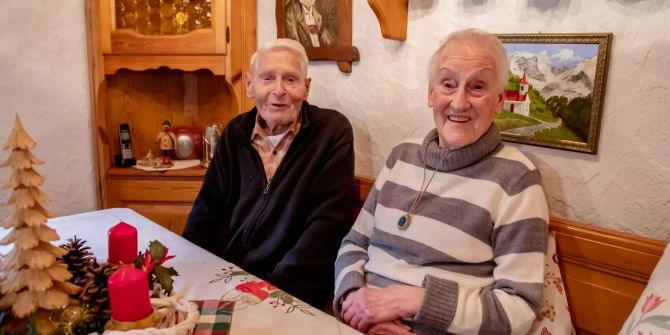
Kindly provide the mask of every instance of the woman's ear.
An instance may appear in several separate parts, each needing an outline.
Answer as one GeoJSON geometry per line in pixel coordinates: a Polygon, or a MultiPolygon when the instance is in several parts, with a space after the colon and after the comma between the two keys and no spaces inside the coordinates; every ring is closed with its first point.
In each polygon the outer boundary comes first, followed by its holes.
{"type": "Polygon", "coordinates": [[[434,104],[433,97],[434,89],[432,85],[433,84],[429,84],[428,90],[427,105],[428,107],[432,108],[434,104]]]}

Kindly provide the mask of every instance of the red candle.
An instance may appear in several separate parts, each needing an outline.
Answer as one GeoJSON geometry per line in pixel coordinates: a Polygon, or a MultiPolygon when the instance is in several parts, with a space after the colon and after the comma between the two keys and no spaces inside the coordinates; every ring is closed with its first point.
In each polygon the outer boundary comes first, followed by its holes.
{"type": "Polygon", "coordinates": [[[137,256],[137,248],[138,244],[137,239],[137,229],[134,227],[122,221],[108,230],[108,262],[114,264],[122,263],[127,264],[133,263],[137,256]]]}
{"type": "Polygon", "coordinates": [[[110,301],[112,317],[115,321],[130,322],[140,320],[147,317],[153,310],[150,302],[150,298],[147,275],[144,271],[137,269],[132,266],[124,266],[112,274],[108,280],[108,292],[110,301]]]}

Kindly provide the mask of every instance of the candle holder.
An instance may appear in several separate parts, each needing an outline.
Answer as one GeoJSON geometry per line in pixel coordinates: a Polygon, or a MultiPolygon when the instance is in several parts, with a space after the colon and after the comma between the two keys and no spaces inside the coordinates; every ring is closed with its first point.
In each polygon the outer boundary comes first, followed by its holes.
{"type": "Polygon", "coordinates": [[[118,321],[111,318],[105,325],[105,330],[115,330],[126,331],[130,330],[152,328],[159,324],[153,311],[148,316],[142,319],[135,321],[118,321]]]}
{"type": "Polygon", "coordinates": [[[152,321],[151,325],[144,327],[144,324],[138,324],[144,320],[133,322],[121,322],[110,320],[105,327],[106,330],[115,331],[111,334],[130,334],[175,335],[185,335],[192,334],[197,324],[200,315],[196,304],[186,300],[177,295],[173,295],[169,297],[152,298],[151,302],[153,309],[153,313],[147,319],[147,324],[152,321]],[[125,326],[132,326],[133,328],[122,329],[125,326]]]}

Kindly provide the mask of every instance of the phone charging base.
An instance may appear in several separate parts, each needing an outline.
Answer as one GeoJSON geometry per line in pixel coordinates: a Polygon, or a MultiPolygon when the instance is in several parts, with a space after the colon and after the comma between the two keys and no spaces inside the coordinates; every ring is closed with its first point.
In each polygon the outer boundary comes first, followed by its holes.
{"type": "Polygon", "coordinates": [[[122,159],[122,157],[119,153],[119,155],[114,155],[114,158],[115,166],[120,167],[130,167],[135,165],[136,163],[136,159],[134,158],[122,159]]]}

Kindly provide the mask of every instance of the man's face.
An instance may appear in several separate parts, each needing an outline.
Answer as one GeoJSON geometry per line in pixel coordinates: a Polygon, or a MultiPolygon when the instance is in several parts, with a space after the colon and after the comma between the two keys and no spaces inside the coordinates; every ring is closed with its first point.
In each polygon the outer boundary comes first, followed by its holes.
{"type": "Polygon", "coordinates": [[[504,89],[497,78],[495,64],[492,57],[483,47],[472,43],[463,43],[456,41],[445,47],[437,63],[437,70],[435,76],[429,84],[428,106],[433,108],[433,114],[440,141],[439,146],[449,148],[460,148],[476,142],[489,128],[495,114],[501,110],[504,98],[504,89]]]}
{"type": "Polygon", "coordinates": [[[307,99],[311,80],[302,74],[298,57],[291,52],[284,50],[272,50],[258,56],[256,69],[252,69],[252,73],[246,75],[246,83],[247,95],[255,100],[255,104],[261,117],[272,130],[277,126],[286,125],[296,120],[303,101],[307,99]]]}

